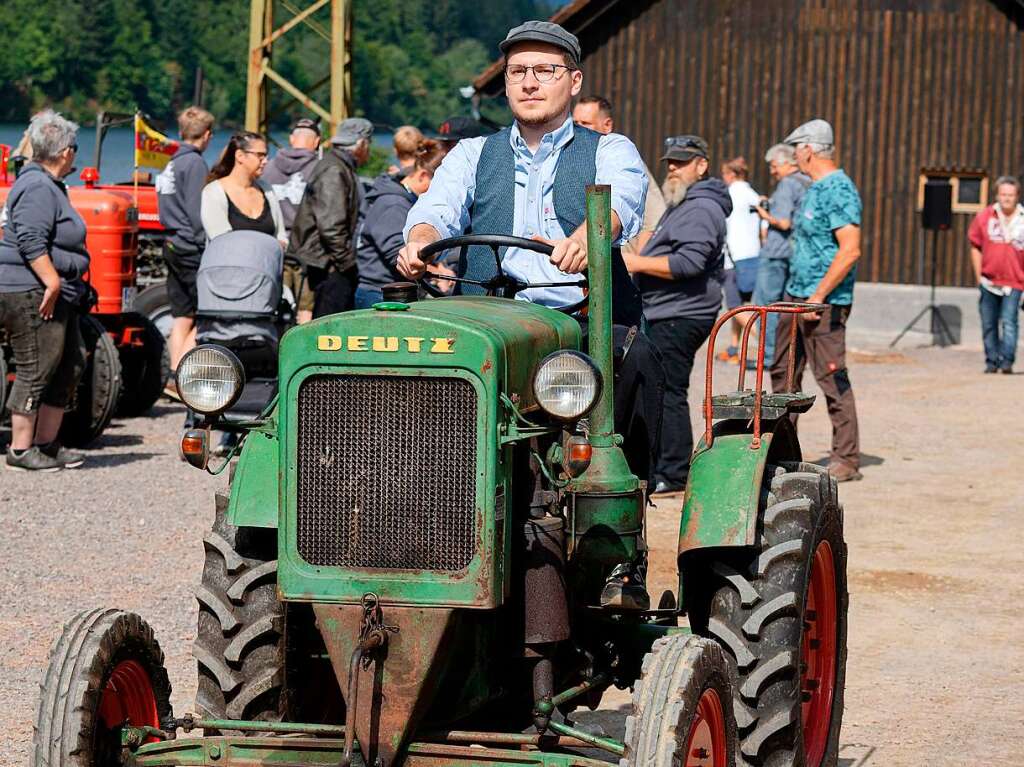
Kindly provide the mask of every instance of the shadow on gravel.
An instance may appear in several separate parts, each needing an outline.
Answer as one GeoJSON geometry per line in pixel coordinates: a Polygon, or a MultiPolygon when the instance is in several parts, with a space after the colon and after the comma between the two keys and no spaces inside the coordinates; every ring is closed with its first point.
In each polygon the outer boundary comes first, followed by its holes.
{"type": "Polygon", "coordinates": [[[140,461],[145,461],[155,458],[166,458],[166,453],[150,452],[133,452],[129,453],[108,454],[96,453],[91,453],[88,457],[87,462],[82,469],[97,468],[109,468],[134,463],[140,461]]]}
{"type": "MultiPolygon", "coordinates": [[[[883,457],[866,453],[860,453],[860,467],[874,466],[881,465],[886,461],[883,457]]],[[[827,466],[830,459],[828,455],[810,462],[820,466],[827,466]]]]}
{"type": "Polygon", "coordinates": [[[100,437],[89,446],[89,450],[96,449],[100,449],[108,447],[126,447],[137,446],[143,444],[144,440],[141,436],[133,434],[120,434],[105,432],[100,437]]]}

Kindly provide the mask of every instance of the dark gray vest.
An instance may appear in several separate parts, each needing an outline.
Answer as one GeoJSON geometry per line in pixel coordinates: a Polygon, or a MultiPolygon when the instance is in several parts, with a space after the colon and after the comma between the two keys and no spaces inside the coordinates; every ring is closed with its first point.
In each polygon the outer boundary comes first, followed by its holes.
{"type": "MultiPolygon", "coordinates": [[[[473,234],[495,234],[512,235],[514,227],[515,159],[509,136],[511,128],[506,128],[486,138],[477,166],[475,198],[470,211],[470,227],[473,234]]],[[[554,211],[563,231],[569,235],[582,224],[586,216],[585,187],[595,183],[597,149],[601,134],[579,126],[574,126],[574,137],[560,152],[553,187],[554,211]]],[[[616,324],[639,325],[642,314],[642,300],[626,269],[618,248],[614,248],[612,261],[613,317],[616,324]]],[[[460,258],[458,273],[474,279],[487,279],[495,275],[492,252],[488,246],[472,246],[466,257],[460,258]]],[[[474,285],[464,285],[463,292],[467,294],[481,294],[483,290],[474,285]]]]}

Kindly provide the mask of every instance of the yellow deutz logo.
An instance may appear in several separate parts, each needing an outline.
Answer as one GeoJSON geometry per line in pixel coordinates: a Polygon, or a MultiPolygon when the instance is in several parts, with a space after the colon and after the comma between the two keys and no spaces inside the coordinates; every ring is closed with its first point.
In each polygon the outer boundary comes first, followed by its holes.
{"type": "Polygon", "coordinates": [[[320,335],[317,339],[317,349],[323,351],[334,351],[365,352],[370,351],[392,353],[402,350],[413,353],[450,354],[454,353],[454,338],[433,337],[429,338],[418,337],[350,336],[320,335]]]}

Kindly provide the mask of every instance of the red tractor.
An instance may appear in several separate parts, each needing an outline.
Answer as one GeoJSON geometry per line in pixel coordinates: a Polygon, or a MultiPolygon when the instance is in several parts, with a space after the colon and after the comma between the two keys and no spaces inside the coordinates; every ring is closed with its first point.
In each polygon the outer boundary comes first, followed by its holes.
{"type": "MultiPolygon", "coordinates": [[[[169,361],[164,337],[150,318],[135,307],[139,248],[139,210],[134,201],[131,186],[100,187],[96,184],[99,174],[95,167],[85,167],[80,176],[85,185],[68,187],[73,204],[87,225],[86,244],[91,257],[91,266],[86,278],[98,294],[98,302],[89,315],[81,317],[81,328],[88,350],[88,366],[61,428],[61,440],[68,445],[82,446],[91,442],[101,434],[115,414],[128,417],[142,414],[152,406],[160,396],[168,377],[169,361]]],[[[14,374],[10,349],[2,343],[0,352],[0,413],[14,374]]],[[[4,203],[15,176],[9,169],[9,147],[0,147],[0,208],[4,203]]]]}

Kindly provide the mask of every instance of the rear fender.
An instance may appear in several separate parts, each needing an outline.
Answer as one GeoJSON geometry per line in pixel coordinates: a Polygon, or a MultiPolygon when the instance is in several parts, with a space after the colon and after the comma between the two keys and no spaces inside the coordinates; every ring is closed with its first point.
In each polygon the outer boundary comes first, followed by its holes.
{"type": "Polygon", "coordinates": [[[279,476],[279,445],[273,418],[263,428],[254,429],[248,433],[236,467],[233,473],[227,519],[230,524],[240,527],[278,528],[279,476]]]}
{"type": "Polygon", "coordinates": [[[753,436],[748,430],[747,421],[724,421],[716,424],[712,447],[707,449],[703,438],[691,462],[680,526],[678,553],[680,557],[690,551],[708,548],[750,546],[756,542],[758,511],[765,469],[769,462],[801,460],[799,446],[794,429],[788,417],[762,423],[762,435],[759,447],[752,447],[753,436]]]}

